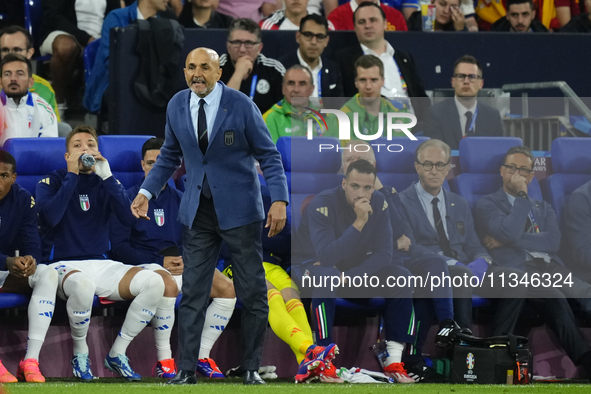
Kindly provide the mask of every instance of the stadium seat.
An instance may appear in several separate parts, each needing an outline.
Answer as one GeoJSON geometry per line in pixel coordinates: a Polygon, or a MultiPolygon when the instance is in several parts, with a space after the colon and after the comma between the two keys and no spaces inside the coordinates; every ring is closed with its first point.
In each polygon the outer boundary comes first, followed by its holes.
{"type": "Polygon", "coordinates": [[[42,2],[41,0],[23,0],[24,4],[25,22],[25,27],[29,32],[34,39],[35,49],[35,60],[40,61],[48,61],[52,55],[40,56],[39,48],[42,43],[38,41],[43,17],[42,2]]]}
{"type": "Polygon", "coordinates": [[[556,213],[559,223],[565,205],[573,191],[587,182],[591,181],[591,138],[582,138],[566,137],[556,139],[552,142],[551,151],[553,174],[547,177],[545,181],[545,194],[547,199],[552,205],[556,213]]]}
{"type": "Polygon", "coordinates": [[[87,82],[90,76],[95,62],[96,56],[101,39],[96,39],[87,45],[84,50],[83,54],[84,70],[85,82],[87,82]]]}
{"type": "Polygon", "coordinates": [[[145,135],[103,135],[98,138],[100,152],[108,161],[112,172],[116,179],[120,181],[126,189],[136,185],[141,181],[144,175],[141,165],[142,156],[141,155],[141,148],[145,141],[153,137],[145,135]]]}
{"type": "Polygon", "coordinates": [[[342,174],[338,174],[341,164],[341,153],[336,151],[336,147],[341,145],[336,138],[326,137],[319,137],[309,140],[305,137],[281,137],[277,142],[277,148],[281,155],[290,193],[290,199],[292,219],[291,218],[292,231],[296,230],[301,218],[300,207],[307,197],[339,185],[342,180],[342,174]],[[325,146],[332,145],[335,149],[324,149],[320,151],[321,144],[325,146]]]}
{"type": "MultiPolygon", "coordinates": [[[[453,179],[453,185],[456,192],[468,201],[472,210],[480,197],[496,192],[502,185],[502,179],[500,175],[500,168],[503,163],[504,156],[509,149],[514,146],[522,146],[522,139],[514,137],[472,137],[461,139],[459,149],[461,174],[457,176],[453,179]]],[[[539,183],[535,177],[528,187],[530,197],[540,200],[543,199],[539,183]]]]}
{"type": "Polygon", "coordinates": [[[64,156],[66,151],[65,138],[15,138],[6,140],[4,145],[4,149],[15,157],[17,165],[17,177],[16,182],[35,196],[35,191],[36,185],[42,177],[57,169],[66,168],[66,162],[64,156]]]}
{"type": "Polygon", "coordinates": [[[375,141],[370,141],[373,147],[376,158],[376,165],[378,172],[378,176],[382,184],[394,187],[400,192],[408,188],[413,182],[418,180],[418,176],[414,165],[415,159],[415,152],[418,146],[423,142],[430,139],[427,137],[417,137],[417,141],[413,141],[403,137],[392,138],[391,141],[381,138],[375,141]],[[391,147],[389,152],[387,146],[396,144],[400,145],[404,148],[400,152],[396,152],[397,147],[391,147]]]}
{"type": "Polygon", "coordinates": [[[24,307],[28,305],[30,297],[27,295],[22,294],[4,293],[0,293],[0,309],[8,309],[13,308],[24,307]]]}

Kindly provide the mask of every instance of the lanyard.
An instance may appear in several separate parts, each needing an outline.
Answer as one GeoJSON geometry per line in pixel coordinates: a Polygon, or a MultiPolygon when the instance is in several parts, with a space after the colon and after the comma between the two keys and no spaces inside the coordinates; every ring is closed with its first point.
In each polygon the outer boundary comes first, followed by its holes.
{"type": "Polygon", "coordinates": [[[318,72],[317,77],[318,97],[321,98],[322,96],[322,85],[321,81],[322,67],[318,72]]]}
{"type": "Polygon", "coordinates": [[[464,134],[466,135],[474,129],[475,123],[477,117],[478,111],[478,105],[475,110],[474,115],[473,115],[471,123],[467,131],[466,129],[464,134]]]}
{"type": "Polygon", "coordinates": [[[530,209],[530,211],[528,214],[528,216],[531,222],[533,227],[533,231],[534,233],[538,233],[540,232],[539,227],[536,221],[534,215],[533,217],[533,213],[530,209]]]}
{"type": "Polygon", "coordinates": [[[253,75],[251,85],[250,94],[249,96],[251,100],[254,100],[255,91],[258,79],[258,74],[254,74],[256,75],[253,75]]]}

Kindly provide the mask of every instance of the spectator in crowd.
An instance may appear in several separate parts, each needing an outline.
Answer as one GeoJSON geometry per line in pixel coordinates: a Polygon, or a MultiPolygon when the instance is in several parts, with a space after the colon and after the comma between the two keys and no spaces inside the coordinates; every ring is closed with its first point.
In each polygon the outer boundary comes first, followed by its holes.
{"type": "MultiPolygon", "coordinates": [[[[435,16],[434,31],[468,31],[465,15],[463,13],[460,6],[460,0],[434,0],[435,8],[435,16]]],[[[409,18],[407,22],[409,32],[410,31],[423,31],[423,20],[422,13],[420,10],[414,12],[409,18]]]]}
{"type": "Polygon", "coordinates": [[[58,123],[56,115],[50,105],[38,95],[29,91],[34,82],[31,63],[29,59],[20,54],[10,53],[3,57],[1,64],[2,77],[1,84],[0,101],[4,107],[5,127],[0,139],[0,147],[4,145],[5,141],[10,138],[39,137],[58,137],[58,123]]]}
{"type": "Polygon", "coordinates": [[[155,16],[166,11],[167,1],[161,0],[138,0],[127,7],[110,12],[106,17],[102,25],[101,38],[99,46],[92,71],[86,85],[84,96],[84,106],[92,113],[101,113],[101,107],[106,108],[107,97],[105,97],[105,92],[108,96],[110,32],[114,28],[127,26],[139,19],[144,20],[155,16]],[[105,102],[104,106],[101,104],[105,102]]]}
{"type": "MultiPolygon", "coordinates": [[[[354,133],[355,121],[355,115],[357,115],[357,127],[360,133],[364,135],[373,135],[377,133],[381,123],[383,131],[383,124],[386,122],[385,117],[387,113],[398,112],[409,112],[409,106],[405,101],[389,100],[382,97],[381,93],[384,85],[385,73],[384,67],[382,61],[377,57],[373,55],[363,55],[355,61],[355,85],[358,91],[340,110],[346,114],[350,121],[352,139],[360,138],[354,133]]],[[[328,122],[328,128],[332,136],[338,136],[339,125],[336,117],[331,117],[328,122]]],[[[402,131],[393,131],[392,136],[397,137],[406,136],[402,131]]]]}
{"type": "Polygon", "coordinates": [[[187,0],[184,4],[181,12],[178,18],[179,23],[186,28],[214,28],[225,29],[229,28],[234,18],[216,11],[215,6],[217,2],[216,0],[187,0]]]}
{"type": "MultiPolygon", "coordinates": [[[[314,88],[312,81],[312,75],[307,67],[297,64],[288,69],[284,76],[282,87],[284,98],[265,113],[263,117],[274,143],[282,136],[305,136],[307,132],[307,119],[313,119],[314,114],[309,110],[304,107],[312,106],[315,110],[319,109],[308,100],[314,88]],[[303,100],[300,99],[297,103],[292,103],[293,97],[306,98],[303,100]]],[[[327,131],[323,124],[319,126],[315,123],[317,127],[317,131],[316,135],[322,135],[327,131]]]]}
{"type": "MultiPolygon", "coordinates": [[[[76,80],[80,77],[82,69],[81,58],[82,51],[91,42],[101,37],[101,30],[104,18],[111,11],[121,7],[121,2],[117,0],[42,0],[43,12],[43,21],[40,31],[40,37],[35,38],[40,42],[40,56],[51,55],[50,66],[51,80],[55,91],[57,104],[60,118],[64,118],[64,113],[68,108],[67,99],[73,100],[77,92],[76,80]]],[[[71,105],[78,104],[72,102],[71,105]]]]}
{"type": "Polygon", "coordinates": [[[229,87],[240,91],[249,96],[263,114],[282,98],[281,88],[285,67],[278,61],[267,57],[261,53],[263,46],[260,27],[250,19],[242,18],[234,21],[229,29],[227,45],[228,54],[223,54],[220,58],[220,64],[222,71],[221,81],[229,87]]]}
{"type": "MultiPolygon", "coordinates": [[[[172,274],[180,290],[182,286],[182,274],[184,266],[182,258],[182,224],[177,220],[182,193],[175,188],[166,185],[158,197],[150,201],[148,215],[151,220],[137,220],[132,227],[126,226],[113,214],[110,224],[111,258],[130,265],[152,266],[153,270],[165,278],[172,274]]],[[[216,269],[210,296],[212,300],[207,309],[199,353],[199,359],[196,365],[196,371],[208,378],[225,378],[215,362],[210,356],[210,351],[228,323],[232,315],[236,301],[236,296],[232,282],[216,269]]],[[[158,158],[164,139],[153,138],[146,141],[142,147],[142,167],[146,177],[158,158]]],[[[172,377],[165,369],[176,370],[171,362],[170,346],[163,349],[158,348],[157,374],[162,377],[172,377]]],[[[140,188],[141,183],[125,191],[130,199],[136,196],[140,188]]],[[[170,294],[168,302],[174,308],[177,294],[170,294]]],[[[154,325],[154,335],[157,339],[161,331],[154,325]]],[[[172,327],[174,321],[174,312],[169,322],[172,327]]]]}
{"type": "MultiPolygon", "coordinates": [[[[341,5],[328,15],[328,19],[334,26],[335,30],[353,30],[355,26],[353,15],[361,4],[367,2],[366,0],[350,0],[350,2],[341,5]]],[[[380,4],[379,0],[370,0],[369,2],[376,4],[376,6],[382,9],[383,18],[387,31],[407,31],[407,26],[404,15],[398,10],[385,4],[380,4]]],[[[403,11],[409,16],[418,8],[418,0],[409,0],[403,4],[403,11]]]]}
{"type": "MultiPolygon", "coordinates": [[[[415,168],[420,179],[399,194],[401,207],[400,214],[409,225],[410,232],[407,236],[415,246],[410,251],[412,258],[440,257],[446,260],[451,277],[477,277],[479,285],[474,288],[474,293],[487,298],[493,298],[496,305],[493,321],[493,336],[513,332],[527,295],[527,287],[502,288],[504,278],[511,274],[522,275],[522,270],[502,268],[495,263],[480,242],[476,233],[470,207],[464,198],[443,188],[443,184],[448,173],[451,150],[449,146],[440,140],[432,139],[420,144],[415,153],[415,168]]],[[[472,317],[472,286],[459,286],[454,288],[454,319],[462,329],[470,328],[472,317]]],[[[428,330],[429,324],[433,319],[433,309],[423,303],[417,310],[417,314],[428,330]]],[[[445,338],[446,331],[442,325],[439,336],[445,338]]],[[[428,334],[419,332],[419,337],[428,334]]]]}
{"type": "Polygon", "coordinates": [[[427,96],[413,59],[410,54],[398,49],[394,49],[384,37],[386,26],[385,13],[383,9],[371,2],[365,2],[358,7],[353,15],[355,22],[355,31],[359,44],[337,52],[335,59],[341,68],[345,96],[351,97],[357,93],[357,88],[355,83],[356,73],[355,62],[360,56],[369,54],[377,56],[382,62],[384,66],[384,85],[381,90],[382,97],[402,99],[407,97],[411,98],[412,107],[419,120],[424,108],[429,105],[428,100],[422,98],[427,96]]]}
{"type": "Polygon", "coordinates": [[[458,150],[461,138],[475,136],[503,136],[504,132],[502,121],[498,110],[482,103],[477,100],[478,92],[482,89],[484,82],[482,75],[483,70],[477,59],[469,55],[464,55],[455,62],[451,84],[455,91],[455,99],[447,99],[430,107],[425,114],[423,127],[426,136],[443,141],[453,149],[458,150]]]}
{"type": "Polygon", "coordinates": [[[506,4],[507,10],[505,18],[498,19],[491,27],[491,31],[528,33],[535,32],[548,32],[548,29],[539,20],[535,18],[536,14],[535,6],[532,0],[507,0],[506,4]]]}
{"type": "MultiPolygon", "coordinates": [[[[575,15],[573,14],[568,23],[561,28],[559,32],[578,33],[591,33],[591,15],[588,11],[591,11],[591,0],[585,0],[585,5],[588,12],[580,14],[575,15]]],[[[561,7],[557,7],[557,10],[561,7]]]]}
{"type": "Polygon", "coordinates": [[[282,0],[219,0],[219,3],[216,10],[219,12],[237,19],[241,18],[250,19],[257,23],[263,18],[270,15],[282,7],[282,0]]]}
{"type": "Polygon", "coordinates": [[[296,42],[300,45],[297,50],[279,59],[280,62],[287,68],[297,64],[307,67],[311,70],[313,78],[314,90],[310,97],[343,97],[341,74],[338,65],[332,60],[322,55],[329,42],[328,29],[329,31],[327,20],[322,16],[314,14],[310,14],[302,18],[298,33],[296,31],[296,42]]]}
{"type": "Polygon", "coordinates": [[[562,250],[564,253],[565,260],[576,276],[590,283],[591,281],[591,181],[587,183],[578,188],[571,194],[566,203],[563,218],[563,228],[564,236],[562,240],[562,250]]]}
{"type": "MultiPolygon", "coordinates": [[[[425,280],[429,275],[442,277],[442,275],[449,276],[449,271],[445,259],[438,255],[429,255],[425,257],[415,258],[410,257],[410,250],[416,247],[405,234],[413,234],[407,222],[403,221],[399,212],[402,208],[399,195],[393,186],[383,185],[378,176],[375,185],[375,189],[384,195],[389,207],[390,220],[393,231],[393,251],[394,259],[398,261],[414,275],[419,275],[425,280]]],[[[430,294],[416,287],[413,296],[414,312],[432,309],[432,312],[440,323],[442,330],[453,332],[447,336],[452,337],[458,332],[462,331],[454,320],[453,297],[453,286],[444,284],[440,287],[436,288],[430,294]]],[[[406,349],[403,357],[405,368],[413,379],[417,382],[433,383],[442,381],[443,376],[437,373],[435,369],[426,366],[422,358],[422,352],[426,331],[418,329],[419,334],[413,346],[406,349]]],[[[350,164],[358,160],[366,160],[375,167],[376,163],[375,153],[367,141],[357,140],[349,143],[342,153],[342,170],[345,174],[350,164]]],[[[417,318],[423,320],[430,319],[421,314],[416,314],[417,318]]],[[[441,340],[445,338],[437,338],[441,340]]]]}
{"type": "MultiPolygon", "coordinates": [[[[0,150],[0,215],[2,222],[0,229],[0,293],[19,293],[32,294],[28,306],[28,328],[26,355],[18,364],[17,376],[21,381],[41,383],[46,381],[39,369],[39,354],[53,315],[58,279],[57,272],[43,264],[37,265],[41,260],[41,248],[37,224],[37,211],[34,199],[28,191],[16,184],[16,162],[13,156],[7,152],[0,150]]],[[[0,363],[0,383],[13,383],[18,380],[0,363]]]]}
{"type": "Polygon", "coordinates": [[[572,271],[564,266],[563,262],[557,255],[561,241],[561,235],[555,212],[549,203],[534,199],[528,195],[528,185],[534,178],[534,158],[528,147],[518,146],[509,149],[504,158],[500,169],[503,185],[497,192],[481,198],[476,204],[475,217],[480,229],[480,234],[483,244],[489,251],[494,260],[503,266],[515,268],[525,271],[530,275],[535,274],[541,278],[545,276],[552,277],[561,286],[529,286],[529,301],[541,315],[551,330],[556,334],[573,363],[583,366],[588,378],[591,377],[591,347],[578,327],[568,299],[577,303],[583,316],[587,319],[591,316],[591,285],[572,275],[572,271]]]}
{"type": "Polygon", "coordinates": [[[96,132],[89,126],[78,126],[67,136],[65,157],[67,168],[54,171],[37,183],[36,192],[42,241],[42,259],[59,273],[58,294],[65,301],[73,342],[72,368],[74,376],[84,381],[95,379],[90,367],[89,351],[87,338],[94,296],[103,297],[113,301],[131,300],[123,325],[104,362],[106,368],[131,382],[142,378],[132,369],[125,354],[129,344],[150,322],[157,326],[162,335],[156,337],[157,347],[170,350],[170,334],[173,328],[167,324],[174,314],[174,302],[170,302],[170,295],[179,293],[173,277],[165,278],[149,269],[128,265],[105,258],[110,248],[109,235],[109,219],[114,212],[122,222],[131,225],[134,221],[128,207],[130,203],[123,187],[113,176],[108,163],[99,152],[96,132]],[[83,153],[94,157],[96,164],[90,167],[81,160],[83,153]]]}
{"type": "Polygon", "coordinates": [[[389,277],[410,276],[409,271],[402,267],[399,260],[393,259],[393,233],[389,217],[388,206],[383,195],[374,190],[377,175],[375,167],[365,160],[358,160],[349,165],[341,186],[324,191],[314,197],[304,212],[297,234],[294,258],[303,275],[301,288],[307,288],[311,290],[313,323],[317,333],[317,345],[337,348],[332,342],[332,331],[335,315],[335,297],[346,298],[363,306],[369,297],[385,297],[385,305],[381,313],[384,319],[388,356],[383,364],[384,371],[400,383],[414,383],[407,373],[402,362],[402,355],[406,344],[414,344],[415,331],[412,302],[412,286],[391,288],[367,287],[355,287],[343,283],[336,288],[311,285],[323,277],[344,278],[375,276],[383,280],[389,277]]]}
{"type": "MultiPolygon", "coordinates": [[[[259,22],[262,30],[300,30],[301,19],[310,14],[306,7],[308,2],[307,0],[285,0],[285,8],[277,11],[259,22]]],[[[329,30],[334,30],[334,26],[329,21],[328,26],[329,30]]]]}
{"type": "MultiPolygon", "coordinates": [[[[34,53],[33,42],[32,37],[26,29],[16,26],[10,26],[0,31],[0,48],[2,57],[9,53],[15,53],[23,55],[30,60],[34,53]]],[[[33,73],[34,85],[29,91],[37,94],[50,104],[56,115],[57,121],[61,121],[58,113],[54,90],[48,81],[33,73]]]]}

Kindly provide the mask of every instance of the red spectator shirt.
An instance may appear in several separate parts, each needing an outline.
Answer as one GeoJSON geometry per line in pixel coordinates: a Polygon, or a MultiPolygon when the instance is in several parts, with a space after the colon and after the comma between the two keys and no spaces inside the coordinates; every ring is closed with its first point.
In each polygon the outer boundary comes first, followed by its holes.
{"type": "MultiPolygon", "coordinates": [[[[349,2],[338,7],[330,13],[328,20],[333,23],[335,30],[354,30],[353,17],[353,11],[349,2]]],[[[380,7],[385,11],[387,22],[387,31],[408,31],[405,19],[402,13],[394,8],[381,4],[380,7]]]]}

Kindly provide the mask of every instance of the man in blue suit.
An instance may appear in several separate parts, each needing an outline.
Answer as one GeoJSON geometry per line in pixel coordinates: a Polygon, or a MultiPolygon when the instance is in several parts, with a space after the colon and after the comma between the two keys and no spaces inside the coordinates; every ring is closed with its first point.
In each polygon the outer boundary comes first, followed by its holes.
{"type": "MultiPolygon", "coordinates": [[[[409,222],[411,232],[407,235],[415,246],[409,251],[413,258],[425,258],[429,256],[440,256],[447,261],[449,273],[452,277],[477,276],[483,285],[474,288],[474,292],[485,297],[498,298],[494,318],[493,336],[505,333],[512,333],[523,305],[527,289],[517,287],[511,288],[501,288],[501,274],[509,275],[508,271],[496,265],[480,243],[475,231],[473,218],[467,201],[457,194],[445,190],[442,186],[449,170],[451,151],[448,145],[438,140],[428,140],[419,145],[415,154],[415,167],[420,180],[399,194],[402,207],[401,216],[409,222]]],[[[454,286],[454,318],[461,328],[468,328],[471,322],[472,310],[472,286],[454,286]]],[[[524,273],[517,270],[511,270],[515,273],[524,273]]],[[[439,334],[445,334],[443,329],[439,334]]]]}
{"type": "Polygon", "coordinates": [[[528,292],[529,300],[562,342],[566,352],[573,362],[584,366],[587,375],[591,377],[591,347],[578,328],[572,311],[565,297],[576,299],[581,305],[581,311],[587,318],[591,318],[591,286],[572,275],[557,255],[560,246],[561,236],[555,213],[548,202],[535,200],[527,195],[527,186],[534,177],[533,167],[534,158],[529,148],[522,146],[509,148],[500,171],[504,184],[497,192],[481,198],[476,205],[475,212],[476,221],[481,226],[480,233],[484,244],[496,262],[506,267],[512,267],[527,271],[531,279],[536,275],[542,282],[529,281],[528,292]]]}
{"type": "Polygon", "coordinates": [[[567,265],[571,268],[578,277],[588,282],[591,281],[591,182],[587,182],[572,193],[567,202],[564,212],[563,223],[564,237],[562,243],[565,254],[565,258],[568,258],[567,265]]]}
{"type": "Polygon", "coordinates": [[[237,296],[243,302],[242,325],[244,384],[265,384],[258,374],[268,313],[265,279],[262,263],[262,222],[264,215],[255,160],[259,162],[271,194],[272,203],[266,224],[270,237],[279,233],[285,224],[288,192],[280,156],[271,139],[260,112],[247,96],[218,82],[221,76],[218,53],[208,48],[196,48],[187,57],[184,72],[189,88],[178,93],[169,101],[164,143],[159,157],[143,184],[131,207],[134,216],[146,218],[149,199],[158,196],[164,185],[180,165],[184,157],[187,172],[186,190],[181,201],[179,219],[183,225],[183,260],[185,267],[183,274],[182,298],[179,313],[179,372],[171,384],[196,384],[195,370],[205,313],[213,276],[222,241],[226,242],[233,257],[234,282],[237,296]]]}
{"type": "Polygon", "coordinates": [[[448,144],[451,149],[459,150],[459,141],[463,138],[469,136],[503,136],[503,127],[499,111],[476,100],[478,93],[483,88],[482,69],[477,59],[469,55],[464,55],[454,64],[454,74],[451,80],[451,84],[455,91],[455,97],[433,105],[425,112],[424,119],[418,119],[424,121],[424,134],[434,139],[438,139],[448,144]]]}

